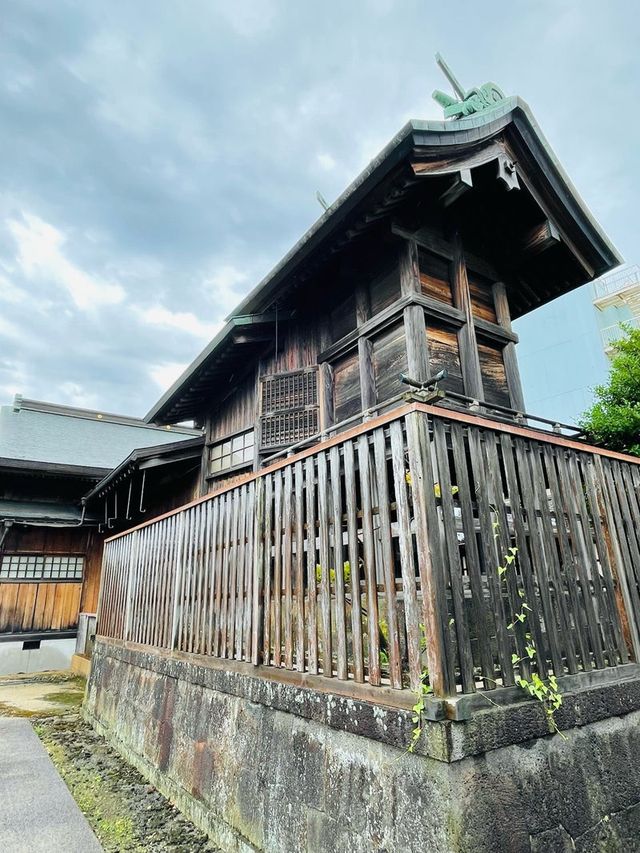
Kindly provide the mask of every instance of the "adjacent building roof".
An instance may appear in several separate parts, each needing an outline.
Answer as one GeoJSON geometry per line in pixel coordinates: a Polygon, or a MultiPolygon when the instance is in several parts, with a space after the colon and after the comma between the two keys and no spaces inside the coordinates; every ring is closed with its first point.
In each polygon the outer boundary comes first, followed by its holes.
{"type": "Polygon", "coordinates": [[[200,459],[204,442],[204,434],[195,437],[163,446],[152,446],[133,450],[129,456],[97,483],[83,498],[83,503],[90,504],[94,499],[102,497],[123,482],[131,478],[136,471],[163,467],[195,459],[200,459]]]}
{"type": "Polygon", "coordinates": [[[593,217],[558,161],[525,102],[515,96],[499,101],[496,107],[457,121],[410,121],[314,224],[276,266],[238,306],[223,329],[161,398],[145,417],[146,422],[176,422],[195,415],[203,395],[224,380],[228,363],[251,357],[251,347],[256,348],[251,334],[238,335],[238,324],[265,323],[277,300],[291,285],[302,266],[314,256],[344,244],[363,231],[367,224],[388,213],[421,177],[419,167],[411,177],[380,200],[373,191],[394,175],[396,169],[416,156],[428,162],[433,174],[455,174],[464,155],[477,151],[479,165],[489,143],[508,128],[518,155],[518,163],[508,163],[510,169],[531,170],[539,176],[548,205],[548,215],[567,237],[567,243],[575,253],[583,279],[568,282],[561,277],[550,283],[543,295],[524,291],[517,294],[517,309],[513,316],[519,316],[621,263],[621,257],[593,217]],[[367,208],[376,205],[372,214],[367,208]]]}
{"type": "Polygon", "coordinates": [[[99,477],[116,466],[136,448],[169,444],[202,435],[200,431],[178,426],[157,426],[138,419],[78,408],[23,399],[17,395],[14,404],[0,407],[0,464],[7,468],[46,469],[53,473],[64,472],[86,474],[92,472],[99,477]]]}

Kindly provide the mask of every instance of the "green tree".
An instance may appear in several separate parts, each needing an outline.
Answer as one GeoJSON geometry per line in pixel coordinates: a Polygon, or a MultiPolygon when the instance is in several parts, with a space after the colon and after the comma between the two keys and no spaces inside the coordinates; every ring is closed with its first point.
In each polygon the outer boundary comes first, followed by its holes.
{"type": "Polygon", "coordinates": [[[607,384],[595,386],[595,401],[592,407],[584,413],[579,423],[591,441],[608,448],[640,456],[640,329],[635,329],[623,324],[624,337],[614,343],[612,364],[607,384]]]}

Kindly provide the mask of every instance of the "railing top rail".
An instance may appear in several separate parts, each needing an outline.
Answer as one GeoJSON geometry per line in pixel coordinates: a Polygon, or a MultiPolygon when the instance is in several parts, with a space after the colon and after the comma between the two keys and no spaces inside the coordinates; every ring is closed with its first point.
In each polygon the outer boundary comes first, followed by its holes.
{"type": "Polygon", "coordinates": [[[453,420],[482,428],[514,435],[583,452],[640,465],[640,457],[609,450],[545,431],[490,419],[470,412],[464,412],[414,401],[405,404],[301,450],[295,454],[276,461],[264,468],[244,475],[238,479],[192,501],[106,538],[105,543],[115,540],[239,487],[315,454],[321,450],[325,450],[417,411],[424,412],[433,416],[447,420],[453,420]]]}

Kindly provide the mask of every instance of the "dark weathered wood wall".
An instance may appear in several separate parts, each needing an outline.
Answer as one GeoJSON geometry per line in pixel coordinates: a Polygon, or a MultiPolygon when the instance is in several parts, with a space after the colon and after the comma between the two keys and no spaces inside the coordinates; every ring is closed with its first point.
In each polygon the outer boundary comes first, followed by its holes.
{"type": "MultiPolygon", "coordinates": [[[[443,388],[491,403],[522,409],[523,405],[505,287],[478,258],[467,259],[461,238],[455,234],[450,241],[424,229],[406,232],[354,251],[322,278],[297,291],[294,319],[284,319],[273,332],[273,341],[266,340],[263,354],[240,375],[231,377],[228,388],[222,388],[203,415],[209,444],[214,443],[257,425],[260,414],[260,377],[320,365],[320,427],[324,429],[368,409],[375,414],[384,402],[405,390],[399,378],[401,371],[421,381],[445,367],[448,372],[443,388]]],[[[212,478],[203,470],[202,493],[238,476],[237,470],[212,478]]],[[[253,467],[258,468],[261,461],[257,440],[253,467]]]]}

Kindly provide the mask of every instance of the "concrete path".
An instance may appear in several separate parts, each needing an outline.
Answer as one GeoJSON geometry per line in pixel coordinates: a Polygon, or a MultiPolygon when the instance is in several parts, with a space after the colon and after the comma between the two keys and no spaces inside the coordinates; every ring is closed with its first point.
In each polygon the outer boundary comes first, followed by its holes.
{"type": "Polygon", "coordinates": [[[51,761],[47,753],[28,720],[17,718],[0,718],[0,848],[3,853],[101,853],[102,848],[51,761]]]}

